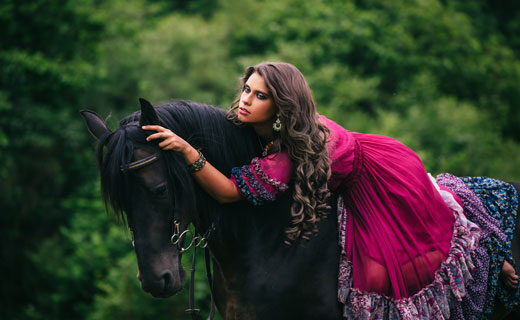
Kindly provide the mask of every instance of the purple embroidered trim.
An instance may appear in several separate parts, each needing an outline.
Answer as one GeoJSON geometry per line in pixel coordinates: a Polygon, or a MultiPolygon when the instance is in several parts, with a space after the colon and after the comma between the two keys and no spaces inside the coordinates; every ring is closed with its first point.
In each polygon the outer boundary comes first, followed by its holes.
{"type": "Polygon", "coordinates": [[[251,166],[243,166],[242,168],[242,172],[243,176],[247,178],[250,186],[252,190],[257,194],[255,195],[263,200],[271,201],[275,201],[275,196],[271,193],[268,192],[263,185],[259,182],[257,178],[254,174],[252,169],[251,166]]]}
{"type": "Polygon", "coordinates": [[[257,198],[251,191],[248,186],[243,177],[241,167],[235,167],[233,168],[232,169],[232,174],[235,178],[237,182],[239,190],[239,191],[248,201],[254,205],[260,205],[264,204],[262,200],[257,198]]]}
{"type": "Polygon", "coordinates": [[[274,188],[279,191],[284,191],[288,189],[288,185],[284,183],[279,181],[274,178],[270,178],[263,170],[261,167],[260,162],[258,157],[255,157],[251,162],[257,175],[260,179],[274,188]]]}

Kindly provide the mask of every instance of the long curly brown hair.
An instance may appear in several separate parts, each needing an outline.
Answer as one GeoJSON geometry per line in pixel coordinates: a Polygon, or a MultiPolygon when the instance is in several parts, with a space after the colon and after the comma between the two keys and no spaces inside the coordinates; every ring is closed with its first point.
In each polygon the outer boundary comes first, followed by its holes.
{"type": "Polygon", "coordinates": [[[255,72],[263,78],[271,95],[283,129],[279,132],[278,149],[286,149],[295,168],[294,175],[294,189],[293,196],[294,202],[291,208],[291,224],[286,230],[286,244],[290,244],[299,238],[308,240],[312,234],[318,231],[317,223],[325,217],[329,207],[326,202],[330,193],[327,186],[327,182],[331,174],[327,146],[327,141],[331,131],[320,121],[309,85],[300,71],[294,66],[288,63],[272,62],[264,62],[246,69],[241,81],[240,91],[227,113],[227,118],[236,124],[240,125],[236,112],[239,106],[240,94],[250,76],[255,72]]]}

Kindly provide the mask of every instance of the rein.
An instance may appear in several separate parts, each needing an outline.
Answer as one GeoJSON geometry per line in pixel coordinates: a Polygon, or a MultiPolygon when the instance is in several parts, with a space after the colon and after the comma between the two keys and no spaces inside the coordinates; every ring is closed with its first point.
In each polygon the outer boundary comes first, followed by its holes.
{"type": "MultiPolygon", "coordinates": [[[[177,246],[180,255],[193,247],[193,252],[192,265],[190,271],[189,306],[185,311],[188,314],[190,314],[193,320],[197,320],[200,309],[195,309],[195,284],[196,249],[199,247],[205,249],[205,258],[206,274],[210,290],[211,305],[210,313],[207,320],[213,320],[215,312],[215,304],[214,300],[210,250],[208,246],[209,242],[213,236],[217,228],[216,222],[212,222],[209,228],[202,234],[196,231],[194,233],[188,228],[181,232],[180,229],[181,219],[174,205],[173,212],[173,233],[170,239],[171,243],[177,246]],[[188,234],[192,235],[190,242],[185,248],[184,241],[188,234]]],[[[161,153],[158,152],[149,156],[122,166],[120,168],[121,172],[138,169],[149,165],[155,162],[161,158],[161,153]]],[[[132,236],[132,244],[134,247],[133,231],[129,229],[132,236]]]]}

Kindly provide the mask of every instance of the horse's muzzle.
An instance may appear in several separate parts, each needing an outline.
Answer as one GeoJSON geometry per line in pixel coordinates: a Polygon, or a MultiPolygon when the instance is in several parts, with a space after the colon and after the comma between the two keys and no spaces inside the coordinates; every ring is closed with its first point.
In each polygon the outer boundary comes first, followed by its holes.
{"type": "Polygon", "coordinates": [[[185,273],[183,269],[177,277],[170,271],[163,271],[159,277],[153,280],[148,280],[143,277],[139,271],[137,276],[141,283],[141,286],[144,291],[151,294],[153,297],[160,298],[167,298],[177,293],[182,290],[184,283],[185,277],[185,273]]]}

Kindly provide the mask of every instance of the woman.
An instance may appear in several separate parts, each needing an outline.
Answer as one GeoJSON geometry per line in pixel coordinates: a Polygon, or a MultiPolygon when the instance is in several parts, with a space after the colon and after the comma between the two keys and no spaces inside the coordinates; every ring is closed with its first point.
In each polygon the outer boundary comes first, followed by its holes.
{"type": "MultiPolygon", "coordinates": [[[[344,257],[340,278],[353,294],[343,297],[343,303],[348,304],[347,299],[363,299],[374,294],[404,307],[411,297],[418,301],[429,295],[436,295],[429,288],[446,285],[450,280],[437,276],[443,272],[460,275],[468,272],[466,262],[471,262],[471,255],[478,242],[479,229],[463,217],[459,199],[453,192],[433,184],[417,154],[393,138],[350,132],[317,113],[309,86],[297,68],[287,63],[263,63],[247,69],[243,78],[241,92],[227,113],[228,119],[239,125],[249,125],[254,128],[264,149],[262,157],[253,159],[251,163],[234,169],[230,178],[226,177],[205,160],[202,154],[169,130],[159,126],[144,126],[143,130],[158,131],[148,137],[148,141],[162,139],[159,146],[165,150],[172,150],[182,153],[196,180],[213,198],[222,203],[239,201],[245,199],[256,205],[275,199],[277,193],[286,191],[290,181],[293,189],[292,224],[286,230],[287,245],[300,238],[307,239],[317,231],[317,224],[324,216],[327,208],[326,200],[330,190],[341,194],[345,204],[342,221],[344,257]]],[[[516,286],[518,280],[514,272],[508,274],[508,281],[516,286]]],[[[453,292],[454,297],[461,293],[453,292]]]]}

